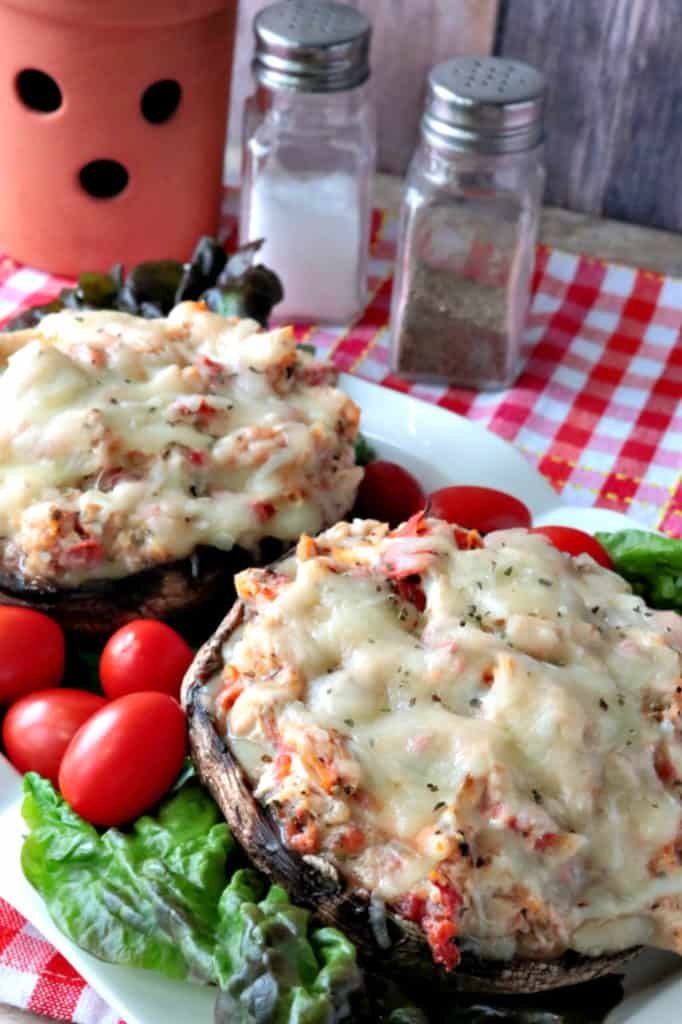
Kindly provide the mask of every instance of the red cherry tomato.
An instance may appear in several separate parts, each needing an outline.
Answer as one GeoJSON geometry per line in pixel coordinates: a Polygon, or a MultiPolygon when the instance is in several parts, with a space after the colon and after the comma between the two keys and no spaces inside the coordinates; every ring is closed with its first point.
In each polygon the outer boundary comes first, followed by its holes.
{"type": "Polygon", "coordinates": [[[66,688],[41,690],[23,697],[11,706],[5,717],[2,728],[2,738],[7,755],[16,768],[21,772],[35,771],[57,785],[59,769],[64,753],[71,740],[80,727],[107,703],[103,697],[86,691],[66,688]]]}
{"type": "Polygon", "coordinates": [[[474,486],[450,486],[435,491],[429,497],[430,515],[484,533],[502,529],[519,528],[529,528],[532,522],[530,511],[524,503],[507,493],[486,487],[474,486]]]}
{"type": "Polygon", "coordinates": [[[127,624],[115,632],[106,643],[100,659],[99,670],[101,684],[105,693],[113,699],[135,692],[144,691],[159,691],[178,698],[183,677],[193,659],[193,652],[183,638],[169,626],[159,621],[150,619],[140,619],[127,624]]]}
{"type": "Polygon", "coordinates": [[[156,803],[167,791],[179,773],[187,750],[186,719],[178,702],[166,694],[155,692],[132,693],[109,703],[86,722],[73,737],[64,755],[59,773],[59,787],[67,803],[80,815],[93,825],[116,826],[135,818],[156,803]]]}
{"type": "Polygon", "coordinates": [[[576,556],[583,553],[590,555],[597,563],[608,569],[613,569],[613,563],[606,549],[591,535],[581,530],[569,527],[551,526],[534,527],[531,532],[543,535],[559,550],[572,556],[576,556]]]}
{"type": "Polygon", "coordinates": [[[61,681],[64,673],[65,646],[63,633],[60,627],[46,615],[30,609],[2,605],[0,609],[0,706],[8,704],[33,691],[55,686],[61,681]]]}
{"type": "Polygon", "coordinates": [[[414,476],[398,464],[383,460],[377,460],[365,466],[365,473],[360,486],[354,512],[358,517],[376,519],[394,526],[407,520],[415,513],[424,508],[426,501],[424,492],[414,476]]]}

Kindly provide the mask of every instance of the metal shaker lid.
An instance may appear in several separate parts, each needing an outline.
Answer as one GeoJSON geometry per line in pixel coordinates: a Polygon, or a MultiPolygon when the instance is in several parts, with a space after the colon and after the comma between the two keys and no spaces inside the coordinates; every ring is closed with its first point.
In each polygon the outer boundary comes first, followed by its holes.
{"type": "Polygon", "coordinates": [[[345,4],[320,0],[285,0],[263,9],[254,20],[256,47],[252,67],[254,74],[259,81],[268,86],[308,92],[333,92],[353,88],[365,82],[370,75],[369,58],[371,23],[363,13],[345,4]]]}
{"type": "Polygon", "coordinates": [[[444,62],[433,68],[429,75],[426,105],[421,127],[430,143],[458,151],[498,153],[526,150],[539,144],[543,137],[543,113],[545,81],[543,74],[527,63],[498,57],[460,57],[444,62]]]}

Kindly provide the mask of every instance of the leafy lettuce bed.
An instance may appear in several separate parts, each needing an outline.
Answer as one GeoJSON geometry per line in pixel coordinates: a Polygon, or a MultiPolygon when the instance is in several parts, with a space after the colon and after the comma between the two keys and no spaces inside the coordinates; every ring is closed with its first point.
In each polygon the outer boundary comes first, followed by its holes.
{"type": "Polygon", "coordinates": [[[277,275],[255,260],[263,241],[248,244],[228,255],[218,239],[205,236],[198,240],[190,261],[183,263],[166,259],[139,263],[126,273],[120,264],[109,273],[83,273],[74,287],[63,289],[57,297],[46,305],[31,307],[4,325],[3,331],[24,329],[34,326],[46,315],[63,310],[111,309],[149,318],[167,315],[176,303],[187,300],[206,302],[208,308],[227,316],[250,317],[266,327],[272,308],[284,297],[281,283],[277,275]]]}
{"type": "Polygon", "coordinates": [[[630,582],[635,592],[641,595],[651,607],[682,612],[682,540],[676,540],[662,535],[636,530],[626,530],[613,533],[597,533],[597,538],[608,551],[617,572],[630,582]]]}
{"type": "Polygon", "coordinates": [[[160,804],[157,814],[139,818],[128,833],[113,828],[101,834],[76,815],[47,781],[32,772],[25,777],[23,814],[30,830],[22,850],[22,866],[29,881],[41,893],[56,924],[74,942],[107,962],[154,969],[167,976],[218,985],[221,989],[216,1020],[228,1022],[284,1022],[311,1024],[362,1019],[365,987],[352,944],[334,929],[311,927],[309,913],[291,905],[284,889],[269,885],[256,871],[241,867],[233,839],[214,802],[192,777],[160,804]]]}

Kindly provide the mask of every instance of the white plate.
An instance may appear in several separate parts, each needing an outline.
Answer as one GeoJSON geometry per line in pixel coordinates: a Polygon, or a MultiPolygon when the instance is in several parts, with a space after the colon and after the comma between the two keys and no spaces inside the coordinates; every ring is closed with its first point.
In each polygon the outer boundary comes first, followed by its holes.
{"type": "MultiPolygon", "coordinates": [[[[564,506],[548,484],[514,448],[477,425],[443,409],[345,375],[341,384],[362,408],[362,432],[382,456],[394,458],[416,473],[427,489],[457,482],[493,486],[513,494],[528,504],[536,522],[571,524],[589,530],[619,528],[633,524],[623,516],[609,511],[564,506]]],[[[19,860],[23,824],[20,814],[20,780],[0,755],[0,893],[36,926],[128,1024],[211,1024],[214,992],[188,983],[172,982],[150,972],[104,964],[78,949],[53,926],[41,900],[22,876],[19,860]]],[[[627,974],[628,997],[608,1018],[609,1024],[668,1024],[679,1018],[679,1007],[682,1002],[682,976],[679,958],[649,951],[641,956],[627,974]]]]}

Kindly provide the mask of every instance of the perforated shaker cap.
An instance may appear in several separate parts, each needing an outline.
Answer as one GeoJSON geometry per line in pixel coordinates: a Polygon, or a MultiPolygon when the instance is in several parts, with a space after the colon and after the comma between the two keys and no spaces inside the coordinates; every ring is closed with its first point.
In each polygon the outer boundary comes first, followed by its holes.
{"type": "Polygon", "coordinates": [[[543,140],[544,76],[537,69],[523,62],[497,57],[460,57],[444,62],[433,68],[429,76],[426,103],[422,126],[426,138],[435,145],[465,152],[500,153],[531,149],[543,140]]]}
{"type": "Polygon", "coordinates": [[[369,58],[371,23],[363,13],[345,4],[315,0],[286,0],[263,9],[254,20],[256,47],[252,67],[254,74],[259,81],[274,88],[283,88],[309,92],[331,92],[349,89],[361,85],[370,75],[369,58]]]}

